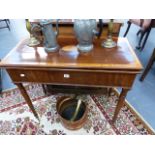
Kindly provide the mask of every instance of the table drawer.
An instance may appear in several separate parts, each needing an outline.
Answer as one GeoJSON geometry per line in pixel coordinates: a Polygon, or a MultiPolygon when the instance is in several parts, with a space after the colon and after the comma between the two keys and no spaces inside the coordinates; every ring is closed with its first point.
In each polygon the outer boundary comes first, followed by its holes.
{"type": "Polygon", "coordinates": [[[28,82],[45,83],[58,84],[73,85],[77,85],[96,86],[116,86],[131,87],[134,79],[135,78],[135,74],[119,73],[102,71],[96,72],[98,71],[80,70],[35,70],[30,70],[26,69],[22,70],[16,69],[7,69],[8,72],[10,76],[14,82],[28,82]]]}

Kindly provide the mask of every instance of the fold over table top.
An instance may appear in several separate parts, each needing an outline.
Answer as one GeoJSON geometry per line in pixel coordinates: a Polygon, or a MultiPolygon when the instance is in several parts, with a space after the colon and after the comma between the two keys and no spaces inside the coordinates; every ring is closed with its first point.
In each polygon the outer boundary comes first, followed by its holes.
{"type": "Polygon", "coordinates": [[[12,50],[9,53],[0,63],[0,67],[11,68],[24,68],[36,68],[38,69],[43,67],[44,68],[70,68],[85,69],[108,70],[118,70],[139,71],[143,68],[135,53],[131,47],[127,39],[125,38],[119,38],[117,43],[117,47],[116,47],[109,49],[101,47],[101,41],[104,41],[99,39],[94,40],[94,49],[90,52],[87,54],[83,54],[78,51],[76,47],[77,43],[77,41],[72,39],[73,38],[58,38],[58,42],[60,46],[60,50],[54,53],[49,53],[51,54],[46,53],[43,47],[42,46],[33,48],[34,47],[31,47],[27,46],[28,39],[23,40],[12,50]]]}

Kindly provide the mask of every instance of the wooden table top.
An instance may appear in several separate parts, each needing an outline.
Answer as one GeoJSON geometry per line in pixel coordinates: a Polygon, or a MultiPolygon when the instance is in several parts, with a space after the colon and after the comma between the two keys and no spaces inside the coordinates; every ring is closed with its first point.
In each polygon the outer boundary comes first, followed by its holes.
{"type": "Polygon", "coordinates": [[[0,63],[0,67],[11,68],[38,68],[38,69],[43,67],[46,68],[73,68],[94,69],[117,70],[122,70],[139,71],[143,68],[135,53],[128,42],[129,41],[125,38],[119,38],[117,43],[117,47],[116,47],[109,49],[101,47],[101,40],[97,38],[94,42],[94,48],[90,53],[86,54],[82,54],[76,49],[77,41],[72,39],[73,38],[60,38],[59,37],[58,42],[61,48],[58,52],[47,54],[49,53],[46,53],[43,47],[37,47],[35,48],[27,46],[27,43],[28,39],[23,40],[11,51],[9,53],[0,63]]]}

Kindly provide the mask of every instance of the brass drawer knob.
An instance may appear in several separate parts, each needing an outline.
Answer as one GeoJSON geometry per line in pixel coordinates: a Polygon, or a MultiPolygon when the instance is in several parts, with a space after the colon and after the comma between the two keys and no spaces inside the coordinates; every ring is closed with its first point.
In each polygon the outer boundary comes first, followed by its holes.
{"type": "Polygon", "coordinates": [[[70,78],[70,75],[68,74],[64,74],[64,78],[70,78]]]}
{"type": "Polygon", "coordinates": [[[22,73],[21,75],[20,73],[20,77],[25,77],[26,75],[22,73]]]}

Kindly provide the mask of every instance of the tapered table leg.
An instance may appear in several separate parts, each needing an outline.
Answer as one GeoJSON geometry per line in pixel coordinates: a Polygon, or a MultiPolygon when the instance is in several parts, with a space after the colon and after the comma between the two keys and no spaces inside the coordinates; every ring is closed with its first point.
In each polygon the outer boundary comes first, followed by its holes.
{"type": "Polygon", "coordinates": [[[112,89],[114,88],[109,88],[108,91],[108,96],[110,96],[112,92],[112,89]]]}
{"type": "Polygon", "coordinates": [[[29,107],[33,113],[35,117],[39,120],[39,117],[36,111],[35,110],[35,109],[29,96],[30,95],[28,95],[26,90],[22,84],[23,83],[15,83],[19,89],[22,95],[26,101],[29,107]]]}
{"type": "Polygon", "coordinates": [[[120,94],[118,102],[116,107],[112,121],[114,123],[116,120],[118,114],[124,103],[124,101],[128,91],[130,90],[128,89],[126,89],[122,88],[121,94],[120,94]]]}

